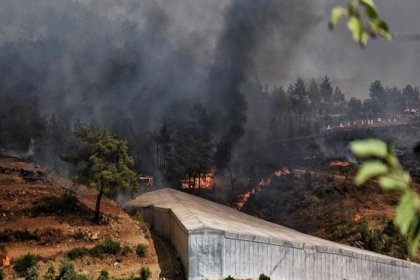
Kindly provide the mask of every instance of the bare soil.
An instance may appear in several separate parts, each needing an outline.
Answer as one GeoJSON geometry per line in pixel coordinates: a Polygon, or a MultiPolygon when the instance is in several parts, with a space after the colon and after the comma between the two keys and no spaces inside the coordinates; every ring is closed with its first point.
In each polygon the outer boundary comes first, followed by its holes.
{"type": "MultiPolygon", "coordinates": [[[[66,260],[66,253],[74,247],[92,247],[102,242],[107,238],[120,242],[122,247],[127,246],[133,250],[129,253],[99,258],[83,257],[74,261],[77,270],[92,279],[96,279],[101,270],[105,269],[113,276],[122,278],[137,275],[141,267],[148,266],[152,272],[152,279],[159,279],[161,272],[155,248],[155,244],[147,227],[132,218],[112,201],[106,198],[102,200],[101,211],[104,217],[104,222],[99,225],[92,223],[93,214],[97,192],[84,186],[74,186],[71,180],[48,174],[38,166],[15,158],[7,157],[0,157],[0,257],[10,256],[12,261],[29,252],[38,256],[40,275],[43,275],[51,264],[58,270],[62,262],[66,260]],[[134,250],[138,244],[143,244],[147,249],[147,257],[138,257],[134,250]]],[[[7,279],[19,279],[11,266],[3,268],[7,279]]]]}

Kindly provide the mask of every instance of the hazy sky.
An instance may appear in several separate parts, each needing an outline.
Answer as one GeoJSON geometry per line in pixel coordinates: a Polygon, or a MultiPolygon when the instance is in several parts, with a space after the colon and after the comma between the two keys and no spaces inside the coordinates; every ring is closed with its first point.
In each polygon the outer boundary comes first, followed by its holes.
{"type": "MultiPolygon", "coordinates": [[[[274,8],[272,24],[265,21],[257,42],[250,53],[252,65],[247,74],[255,76],[271,86],[289,83],[299,77],[309,79],[313,77],[318,78],[328,74],[347,94],[360,97],[367,97],[370,82],[376,79],[382,80],[385,85],[402,86],[408,83],[420,85],[420,41],[398,41],[388,42],[381,39],[370,41],[366,49],[362,49],[352,41],[351,36],[344,23],[340,24],[335,32],[330,32],[326,26],[332,6],[340,4],[346,4],[348,0],[272,0],[274,8]]],[[[165,44],[169,44],[176,49],[188,49],[198,61],[211,62],[219,39],[223,33],[227,12],[235,0],[80,0],[89,10],[104,16],[132,21],[142,26],[145,18],[161,21],[165,21],[165,30],[161,32],[166,38],[165,44]],[[159,9],[162,14],[158,16],[150,16],[150,12],[159,9]]],[[[9,41],[28,37],[35,40],[43,36],[47,30],[51,29],[51,18],[59,11],[62,1],[0,0],[0,42],[9,41]]],[[[389,24],[393,32],[420,32],[420,0],[377,0],[380,13],[389,24]]]]}
{"type": "MultiPolygon", "coordinates": [[[[381,39],[370,41],[366,49],[362,49],[353,41],[343,21],[333,33],[328,30],[327,24],[332,7],[340,4],[345,5],[348,0],[312,0],[310,4],[302,5],[303,1],[278,0],[287,4],[278,7],[294,6],[290,11],[280,11],[279,14],[284,18],[279,25],[263,30],[267,33],[259,39],[264,41],[256,48],[254,62],[257,69],[255,75],[270,85],[284,84],[301,77],[307,79],[329,75],[343,90],[346,94],[363,98],[367,96],[370,82],[379,78],[387,86],[402,86],[408,83],[420,85],[420,41],[398,41],[388,42],[381,39]],[[305,17],[309,17],[310,23],[299,26],[305,17]]],[[[148,1],[138,0],[135,6],[131,0],[110,1],[106,0],[82,0],[98,12],[113,16],[129,18],[140,23],[146,7],[153,3],[165,11],[169,22],[168,37],[176,44],[189,43],[190,36],[197,36],[202,43],[195,50],[204,59],[211,55],[224,24],[224,12],[232,2],[231,0],[182,0],[174,1],[162,0],[148,1]]],[[[392,32],[420,32],[420,0],[376,0],[381,16],[389,23],[392,32]]]]}
{"type": "MultiPolygon", "coordinates": [[[[299,75],[306,77],[316,76],[327,74],[343,88],[346,93],[360,97],[365,97],[368,93],[369,83],[376,79],[382,80],[385,85],[396,86],[402,86],[408,83],[420,85],[420,41],[396,41],[390,42],[380,39],[370,41],[366,49],[362,49],[352,42],[351,36],[343,21],[333,33],[327,30],[326,24],[332,6],[346,2],[347,1],[329,0],[321,4],[321,13],[323,18],[299,46],[299,51],[295,58],[294,66],[288,74],[292,77],[299,75]]],[[[405,32],[420,33],[420,1],[416,0],[377,0],[381,16],[389,23],[392,32],[405,32]]]]}

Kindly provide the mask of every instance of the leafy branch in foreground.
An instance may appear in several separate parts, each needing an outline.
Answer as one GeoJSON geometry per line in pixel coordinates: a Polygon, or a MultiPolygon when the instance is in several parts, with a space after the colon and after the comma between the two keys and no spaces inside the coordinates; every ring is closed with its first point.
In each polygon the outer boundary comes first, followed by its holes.
{"type": "Polygon", "coordinates": [[[382,141],[374,139],[352,141],[350,148],[354,155],[361,159],[366,159],[361,165],[355,179],[356,184],[360,185],[370,180],[377,180],[379,184],[384,191],[389,191],[400,192],[402,195],[396,210],[396,214],[394,222],[399,228],[402,234],[407,235],[410,241],[410,253],[414,256],[417,252],[420,240],[420,197],[416,192],[412,184],[412,180],[410,174],[401,165],[395,153],[393,146],[382,141]]]}
{"type": "Polygon", "coordinates": [[[366,46],[369,38],[376,38],[377,36],[382,37],[388,40],[392,40],[392,36],[389,30],[387,23],[380,18],[376,5],[373,0],[351,0],[347,6],[348,7],[338,6],[332,10],[329,22],[329,27],[331,30],[335,28],[339,21],[344,17],[348,17],[347,26],[353,36],[353,40],[358,43],[363,47],[366,46]]]}

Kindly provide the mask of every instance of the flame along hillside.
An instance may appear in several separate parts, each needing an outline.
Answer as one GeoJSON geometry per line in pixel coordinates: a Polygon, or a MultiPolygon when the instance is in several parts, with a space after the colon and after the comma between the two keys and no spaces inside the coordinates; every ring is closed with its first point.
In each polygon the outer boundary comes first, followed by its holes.
{"type": "MultiPolygon", "coordinates": [[[[398,194],[383,192],[375,183],[369,182],[362,186],[356,186],[353,181],[358,168],[353,163],[339,159],[333,159],[322,164],[291,169],[289,173],[279,177],[272,176],[268,184],[261,188],[257,187],[258,191],[252,192],[248,199],[244,200],[240,208],[245,213],[315,236],[403,259],[408,259],[407,239],[401,235],[392,222],[399,197],[398,194]]],[[[414,178],[415,186],[419,187],[419,178],[414,178]]],[[[418,258],[412,260],[419,262],[418,258]]]]}
{"type": "MultiPolygon", "coordinates": [[[[77,247],[91,248],[102,243],[108,238],[119,242],[122,250],[115,255],[105,255],[100,258],[89,256],[80,257],[73,261],[77,271],[91,279],[97,279],[100,271],[105,268],[111,275],[119,278],[137,275],[142,266],[148,266],[152,272],[153,279],[158,279],[161,272],[161,266],[159,265],[155,245],[164,246],[158,239],[152,239],[147,227],[133,219],[113,202],[108,199],[104,199],[102,208],[106,223],[99,225],[91,223],[97,192],[81,186],[74,189],[70,180],[49,174],[39,167],[15,158],[0,156],[0,259],[5,275],[5,279],[17,279],[18,277],[13,267],[17,259],[29,252],[38,258],[39,274],[43,276],[50,265],[54,265],[56,271],[68,256],[68,252],[77,247]],[[135,250],[138,245],[143,245],[147,252],[145,257],[141,257],[136,254],[135,250]],[[73,191],[76,197],[70,196],[73,191]]],[[[176,259],[167,262],[172,262],[175,268],[176,259]]]]}

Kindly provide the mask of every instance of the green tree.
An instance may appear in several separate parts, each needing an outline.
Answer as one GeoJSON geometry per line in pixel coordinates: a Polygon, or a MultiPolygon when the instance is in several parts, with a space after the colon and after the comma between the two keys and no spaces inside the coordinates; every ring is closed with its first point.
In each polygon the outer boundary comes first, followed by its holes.
{"type": "Polygon", "coordinates": [[[309,97],[308,95],[311,105],[311,107],[315,115],[319,114],[319,112],[321,100],[320,90],[318,85],[314,78],[313,80],[312,78],[309,88],[309,97]]]}
{"type": "Polygon", "coordinates": [[[353,97],[349,100],[348,105],[348,113],[351,119],[355,120],[361,118],[363,111],[363,106],[362,101],[353,97]]]}
{"type": "Polygon", "coordinates": [[[77,170],[76,182],[81,183],[98,190],[95,210],[94,223],[100,223],[100,212],[101,200],[104,195],[112,195],[121,190],[130,190],[135,191],[138,187],[137,175],[131,168],[135,163],[128,150],[127,142],[111,135],[105,130],[97,130],[81,127],[76,129],[75,136],[81,140],[78,148],[69,153],[64,160],[73,164],[77,170]]]}

